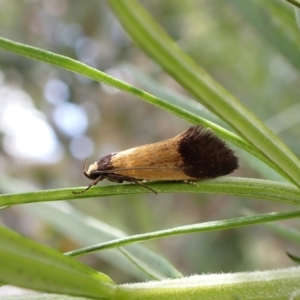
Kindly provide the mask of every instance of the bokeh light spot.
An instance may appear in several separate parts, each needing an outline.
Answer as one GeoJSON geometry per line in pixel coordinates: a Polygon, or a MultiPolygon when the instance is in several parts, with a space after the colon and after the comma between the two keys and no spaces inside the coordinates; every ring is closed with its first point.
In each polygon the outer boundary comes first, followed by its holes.
{"type": "Polygon", "coordinates": [[[79,136],[72,139],[69,146],[71,154],[76,158],[80,160],[85,160],[83,159],[90,157],[94,150],[94,144],[91,139],[86,136],[79,136]]]}
{"type": "Polygon", "coordinates": [[[0,99],[1,103],[0,116],[0,127],[4,136],[2,141],[4,150],[10,155],[25,161],[38,161],[46,163],[50,163],[57,162],[62,157],[62,149],[58,141],[54,132],[44,116],[44,115],[34,108],[31,98],[23,91],[9,87],[0,88],[0,99]]]}
{"type": "Polygon", "coordinates": [[[45,84],[44,91],[44,96],[47,100],[50,103],[55,105],[61,102],[66,101],[69,99],[70,94],[68,85],[62,81],[57,79],[51,79],[45,84]]]}
{"type": "Polygon", "coordinates": [[[61,103],[55,107],[53,114],[54,121],[58,129],[65,135],[71,137],[82,135],[86,130],[88,126],[88,121],[86,112],[83,108],[76,104],[72,103],[61,103]]]}

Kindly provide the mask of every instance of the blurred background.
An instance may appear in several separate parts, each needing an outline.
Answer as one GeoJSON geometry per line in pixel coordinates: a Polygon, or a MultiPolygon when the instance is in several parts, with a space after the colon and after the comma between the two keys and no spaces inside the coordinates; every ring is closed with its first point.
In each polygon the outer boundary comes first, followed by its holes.
{"type": "MultiPolygon", "coordinates": [[[[188,128],[189,124],[179,118],[110,87],[49,65],[0,50],[0,193],[18,193],[28,191],[84,186],[90,182],[82,175],[82,165],[86,156],[92,162],[107,154],[172,137],[188,128]]],[[[187,53],[212,76],[270,126],[298,156],[300,151],[299,102],[300,89],[298,68],[276,45],[271,35],[273,25],[298,45],[299,34],[293,9],[283,1],[227,1],[166,0],[162,1],[141,1],[146,9],[180,46],[187,53]],[[263,17],[265,25],[261,27],[255,17],[263,17]]],[[[190,98],[181,87],[133,44],[104,1],[46,0],[0,0],[0,35],[5,38],[74,58],[126,82],[162,97],[190,98]]],[[[69,205],[86,214],[130,234],[136,234],[178,226],[241,216],[244,208],[249,208],[261,213],[296,209],[282,204],[255,199],[245,199],[220,195],[160,194],[149,194],[69,201],[69,205]]],[[[254,226],[227,231],[172,237],[142,244],[165,257],[185,275],[198,273],[229,272],[276,268],[294,265],[286,256],[285,251],[299,253],[299,248],[273,234],[264,227],[254,226]]],[[[22,205],[0,211],[1,223],[33,239],[63,252],[72,250],[85,245],[65,234],[28,208],[33,205],[22,205]]],[[[91,255],[84,258],[85,263],[110,276],[117,282],[137,281],[135,276],[119,270],[103,259],[91,255]]],[[[241,155],[240,168],[234,175],[243,177],[266,178],[265,174],[249,162],[238,149],[236,154],[241,155]]],[[[290,220],[290,225],[296,228],[300,224],[290,220]]]]}

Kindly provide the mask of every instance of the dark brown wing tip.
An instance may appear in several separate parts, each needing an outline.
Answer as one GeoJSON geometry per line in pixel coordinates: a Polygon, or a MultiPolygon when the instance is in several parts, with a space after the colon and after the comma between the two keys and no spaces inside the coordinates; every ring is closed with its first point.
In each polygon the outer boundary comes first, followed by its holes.
{"type": "Polygon", "coordinates": [[[199,126],[192,126],[184,133],[179,138],[178,149],[183,161],[183,168],[186,175],[199,179],[203,178],[213,178],[229,174],[238,168],[238,159],[235,155],[233,150],[221,139],[214,134],[210,129],[206,129],[199,126]]]}

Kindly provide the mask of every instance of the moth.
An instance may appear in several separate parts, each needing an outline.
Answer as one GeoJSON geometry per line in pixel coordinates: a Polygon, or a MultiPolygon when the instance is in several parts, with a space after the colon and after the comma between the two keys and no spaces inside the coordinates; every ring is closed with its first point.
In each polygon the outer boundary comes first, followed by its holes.
{"type": "Polygon", "coordinates": [[[86,169],[86,159],[84,165],[83,170],[84,176],[93,181],[84,190],[72,193],[79,194],[84,192],[104,179],[118,183],[128,182],[140,185],[156,193],[153,189],[142,183],[142,181],[194,181],[204,179],[210,179],[229,174],[238,168],[238,159],[235,155],[234,151],[221,139],[214,134],[210,129],[206,129],[199,126],[192,126],[187,131],[176,136],[170,139],[129,149],[124,151],[108,154],[92,164],[86,169]]]}

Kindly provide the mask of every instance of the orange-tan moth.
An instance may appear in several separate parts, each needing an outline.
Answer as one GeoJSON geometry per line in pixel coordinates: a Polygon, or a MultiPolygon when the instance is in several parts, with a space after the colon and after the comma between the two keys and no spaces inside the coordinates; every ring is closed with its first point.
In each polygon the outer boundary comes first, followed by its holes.
{"type": "Polygon", "coordinates": [[[104,179],[119,183],[126,181],[132,183],[138,184],[156,193],[153,189],[141,183],[141,181],[194,181],[204,179],[210,179],[229,174],[238,168],[238,160],[233,151],[226,145],[224,141],[215,135],[211,130],[203,128],[199,126],[192,126],[185,132],[170,139],[129,149],[124,151],[109,154],[103,157],[98,161],[90,165],[86,171],[86,160],[84,164],[83,171],[84,175],[94,181],[87,188],[79,192],[72,192],[76,194],[85,192],[100,181],[104,179]]]}

